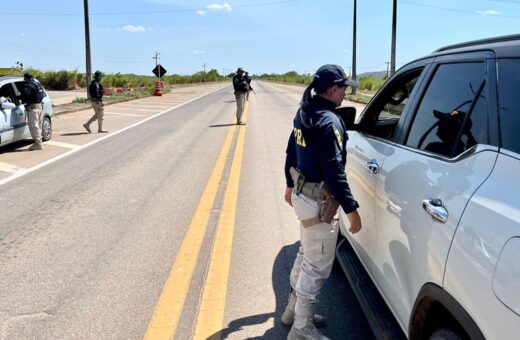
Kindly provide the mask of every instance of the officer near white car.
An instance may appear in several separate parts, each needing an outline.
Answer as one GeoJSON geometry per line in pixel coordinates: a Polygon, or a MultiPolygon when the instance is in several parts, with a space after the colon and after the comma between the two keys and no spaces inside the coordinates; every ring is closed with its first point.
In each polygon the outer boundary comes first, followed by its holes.
{"type": "Polygon", "coordinates": [[[357,86],[356,82],[349,80],[340,66],[327,64],[318,69],[312,82],[304,92],[300,106],[294,119],[293,131],[290,136],[286,153],[285,173],[287,184],[285,195],[286,202],[293,207],[300,222],[300,240],[301,244],[290,275],[291,291],[289,302],[282,317],[282,322],[292,327],[287,339],[328,339],[317,330],[316,325],[323,325],[323,317],[314,314],[314,308],[317,302],[317,297],[325,281],[329,277],[333,264],[339,227],[331,222],[340,205],[349,219],[351,233],[357,233],[361,228],[361,220],[357,210],[359,206],[352,194],[345,175],[347,133],[342,121],[334,112],[335,108],[341,105],[347,86],[357,86]]]}
{"type": "Polygon", "coordinates": [[[24,77],[25,86],[22,95],[22,100],[25,105],[26,115],[27,113],[28,124],[31,136],[34,142],[29,148],[31,151],[43,149],[42,136],[42,131],[41,127],[42,123],[43,101],[45,94],[42,86],[34,80],[33,75],[25,72],[24,77]]]}

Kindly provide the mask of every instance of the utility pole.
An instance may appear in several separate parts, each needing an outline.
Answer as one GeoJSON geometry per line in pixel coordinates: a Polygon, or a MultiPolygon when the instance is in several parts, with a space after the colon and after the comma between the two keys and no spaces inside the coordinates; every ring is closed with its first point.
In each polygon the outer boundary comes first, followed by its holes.
{"type": "MultiPolygon", "coordinates": [[[[155,56],[151,58],[154,59],[155,59],[155,64],[157,68],[158,65],[158,59],[160,59],[159,54],[160,56],[160,53],[156,51],[155,52],[155,56]]],[[[159,77],[159,81],[161,81],[161,76],[160,76],[159,77]]],[[[160,73],[159,71],[159,76],[160,74],[160,73]]]]}
{"type": "Polygon", "coordinates": [[[385,62],[386,66],[387,65],[386,77],[388,80],[389,76],[389,68],[390,62],[385,62]]]}
{"type": "Polygon", "coordinates": [[[202,65],[204,70],[203,73],[203,82],[205,82],[206,67],[206,63],[205,63],[202,65]]]}
{"type": "Polygon", "coordinates": [[[87,94],[87,98],[90,98],[90,94],[88,90],[91,80],[92,69],[91,68],[91,57],[90,42],[89,19],[88,4],[88,0],[84,0],[84,12],[85,34],[86,57],[86,72],[87,94]]]}
{"type": "MultiPolygon", "coordinates": [[[[352,60],[352,78],[353,80],[357,80],[356,66],[356,42],[357,36],[356,38],[357,14],[357,0],[352,0],[354,1],[353,18],[353,39],[352,60]]],[[[354,86],[352,89],[352,94],[356,94],[356,89],[354,86]]]]}
{"type": "Polygon", "coordinates": [[[391,66],[390,71],[392,76],[395,72],[396,68],[396,40],[397,10],[397,0],[393,0],[393,7],[392,28],[392,32],[391,53],[391,66]]]}

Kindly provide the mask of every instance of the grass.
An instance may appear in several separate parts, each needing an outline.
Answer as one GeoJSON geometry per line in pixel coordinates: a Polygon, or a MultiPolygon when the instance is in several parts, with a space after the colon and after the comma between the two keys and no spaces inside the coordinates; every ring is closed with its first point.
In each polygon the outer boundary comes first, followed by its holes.
{"type": "MultiPolygon", "coordinates": [[[[112,95],[103,97],[105,103],[109,103],[114,102],[129,100],[152,96],[154,92],[154,89],[142,89],[131,92],[114,94],[112,95]]],[[[73,100],[73,103],[89,103],[90,101],[89,99],[82,97],[78,97],[73,100]]],[[[170,93],[170,89],[164,87],[161,91],[163,94],[170,93]]]]}

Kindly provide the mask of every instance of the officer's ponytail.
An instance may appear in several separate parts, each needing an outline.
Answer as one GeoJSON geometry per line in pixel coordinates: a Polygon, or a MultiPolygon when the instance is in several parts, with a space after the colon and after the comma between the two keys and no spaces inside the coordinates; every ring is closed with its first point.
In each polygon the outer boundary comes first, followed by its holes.
{"type": "Polygon", "coordinates": [[[310,103],[312,98],[312,90],[314,87],[315,83],[314,79],[305,90],[302,97],[300,104],[301,109],[304,111],[309,108],[310,103]]]}

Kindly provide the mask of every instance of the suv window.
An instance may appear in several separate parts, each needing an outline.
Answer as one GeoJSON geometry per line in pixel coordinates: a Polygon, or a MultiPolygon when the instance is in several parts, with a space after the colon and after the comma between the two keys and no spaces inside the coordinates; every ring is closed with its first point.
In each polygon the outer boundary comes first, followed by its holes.
{"type": "Polygon", "coordinates": [[[520,91],[520,59],[510,59],[508,60],[500,60],[498,66],[498,86],[500,110],[500,126],[502,147],[520,154],[520,139],[518,136],[518,131],[520,128],[520,99],[519,95],[520,91]]]}
{"type": "Polygon", "coordinates": [[[488,139],[487,107],[485,78],[486,74],[485,63],[459,63],[457,64],[443,64],[438,67],[423,97],[411,127],[407,140],[406,145],[448,157],[455,157],[479,143],[487,143],[488,139]]]}
{"type": "Polygon", "coordinates": [[[377,102],[372,106],[371,111],[367,113],[369,118],[363,122],[364,131],[369,134],[380,138],[389,139],[393,139],[395,130],[411,94],[423,69],[421,68],[410,72],[395,80],[378,95],[377,102]]]}

